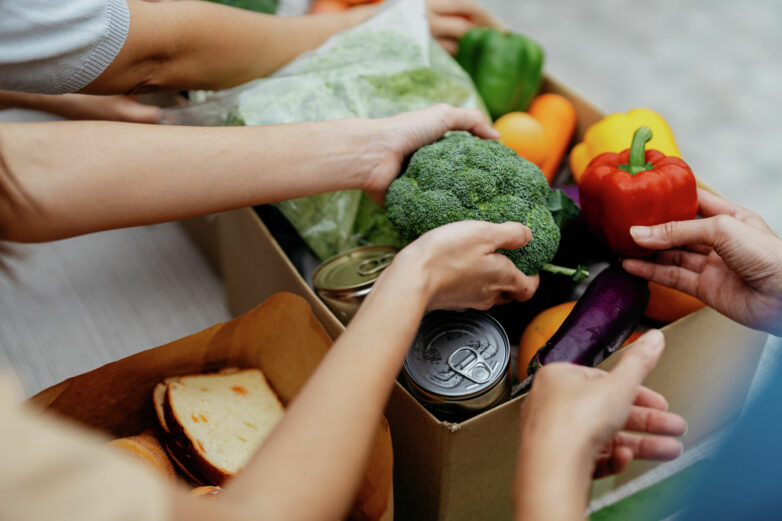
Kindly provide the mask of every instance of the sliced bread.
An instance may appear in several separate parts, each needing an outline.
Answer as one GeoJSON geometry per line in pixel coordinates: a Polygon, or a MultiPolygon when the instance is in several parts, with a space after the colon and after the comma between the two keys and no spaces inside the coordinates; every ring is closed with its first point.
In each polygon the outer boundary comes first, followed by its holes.
{"type": "Polygon", "coordinates": [[[163,447],[157,439],[151,433],[145,432],[138,435],[117,439],[108,443],[107,446],[129,458],[149,467],[166,480],[175,480],[175,470],[163,447]]]}
{"type": "Polygon", "coordinates": [[[240,471],[263,441],[284,415],[285,409],[259,369],[249,369],[230,373],[184,376],[168,383],[163,406],[165,424],[172,438],[181,444],[189,456],[187,462],[181,460],[196,476],[202,476],[208,484],[221,484],[240,471]]]}

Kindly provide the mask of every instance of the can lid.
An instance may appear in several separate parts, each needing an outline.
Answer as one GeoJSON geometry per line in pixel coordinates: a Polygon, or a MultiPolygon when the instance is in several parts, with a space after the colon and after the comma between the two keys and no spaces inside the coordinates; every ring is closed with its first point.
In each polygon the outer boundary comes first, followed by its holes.
{"type": "Polygon", "coordinates": [[[407,375],[420,387],[430,393],[445,397],[466,397],[480,393],[491,387],[507,373],[510,356],[508,337],[501,325],[488,314],[472,310],[463,313],[439,311],[425,315],[415,339],[405,359],[404,366],[407,375]]]}
{"type": "Polygon", "coordinates": [[[390,265],[398,249],[392,246],[364,246],[345,251],[325,261],[313,273],[313,285],[317,290],[328,291],[339,291],[356,289],[366,286],[371,286],[380,275],[384,269],[390,265]]]}

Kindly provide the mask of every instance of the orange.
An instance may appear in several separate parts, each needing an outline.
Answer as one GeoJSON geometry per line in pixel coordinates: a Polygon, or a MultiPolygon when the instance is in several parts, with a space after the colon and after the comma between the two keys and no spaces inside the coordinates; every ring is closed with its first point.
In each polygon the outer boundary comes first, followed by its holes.
{"type": "Polygon", "coordinates": [[[650,298],[645,314],[650,319],[666,322],[671,322],[683,317],[702,308],[705,304],[700,300],[681,291],[653,282],[649,282],[650,298]]]}
{"type": "Polygon", "coordinates": [[[543,163],[546,158],[548,149],[545,131],[541,123],[526,112],[512,112],[502,116],[495,121],[493,126],[500,134],[499,142],[512,149],[519,155],[539,166],[543,163]]]}
{"type": "Polygon", "coordinates": [[[527,376],[527,368],[535,353],[550,339],[563,323],[577,302],[571,301],[554,306],[543,311],[536,316],[527,326],[522,335],[519,346],[517,364],[518,362],[518,376],[520,380],[524,380],[527,376]]]}

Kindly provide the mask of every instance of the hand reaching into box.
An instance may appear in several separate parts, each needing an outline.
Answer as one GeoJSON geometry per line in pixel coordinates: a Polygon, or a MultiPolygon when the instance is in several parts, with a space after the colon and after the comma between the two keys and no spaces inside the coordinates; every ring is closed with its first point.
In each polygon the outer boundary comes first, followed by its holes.
{"type": "Polygon", "coordinates": [[[681,416],[666,411],[667,403],[664,396],[640,385],[655,366],[664,349],[664,339],[659,331],[653,330],[644,335],[625,353],[616,367],[609,373],[593,368],[564,363],[548,364],[537,373],[531,392],[522,406],[522,431],[516,482],[514,492],[517,519],[582,519],[592,478],[605,476],[620,472],[634,459],[669,460],[678,457],[683,449],[676,437],[685,434],[687,424],[681,416]]]}

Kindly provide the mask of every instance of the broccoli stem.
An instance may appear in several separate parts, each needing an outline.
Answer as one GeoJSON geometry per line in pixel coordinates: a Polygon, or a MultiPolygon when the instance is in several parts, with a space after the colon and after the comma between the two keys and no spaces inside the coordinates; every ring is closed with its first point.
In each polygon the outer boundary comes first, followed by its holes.
{"type": "Polygon", "coordinates": [[[580,265],[575,268],[569,268],[551,264],[546,264],[540,270],[545,271],[555,274],[563,275],[571,277],[576,282],[580,281],[589,277],[589,272],[586,266],[580,265]]]}

